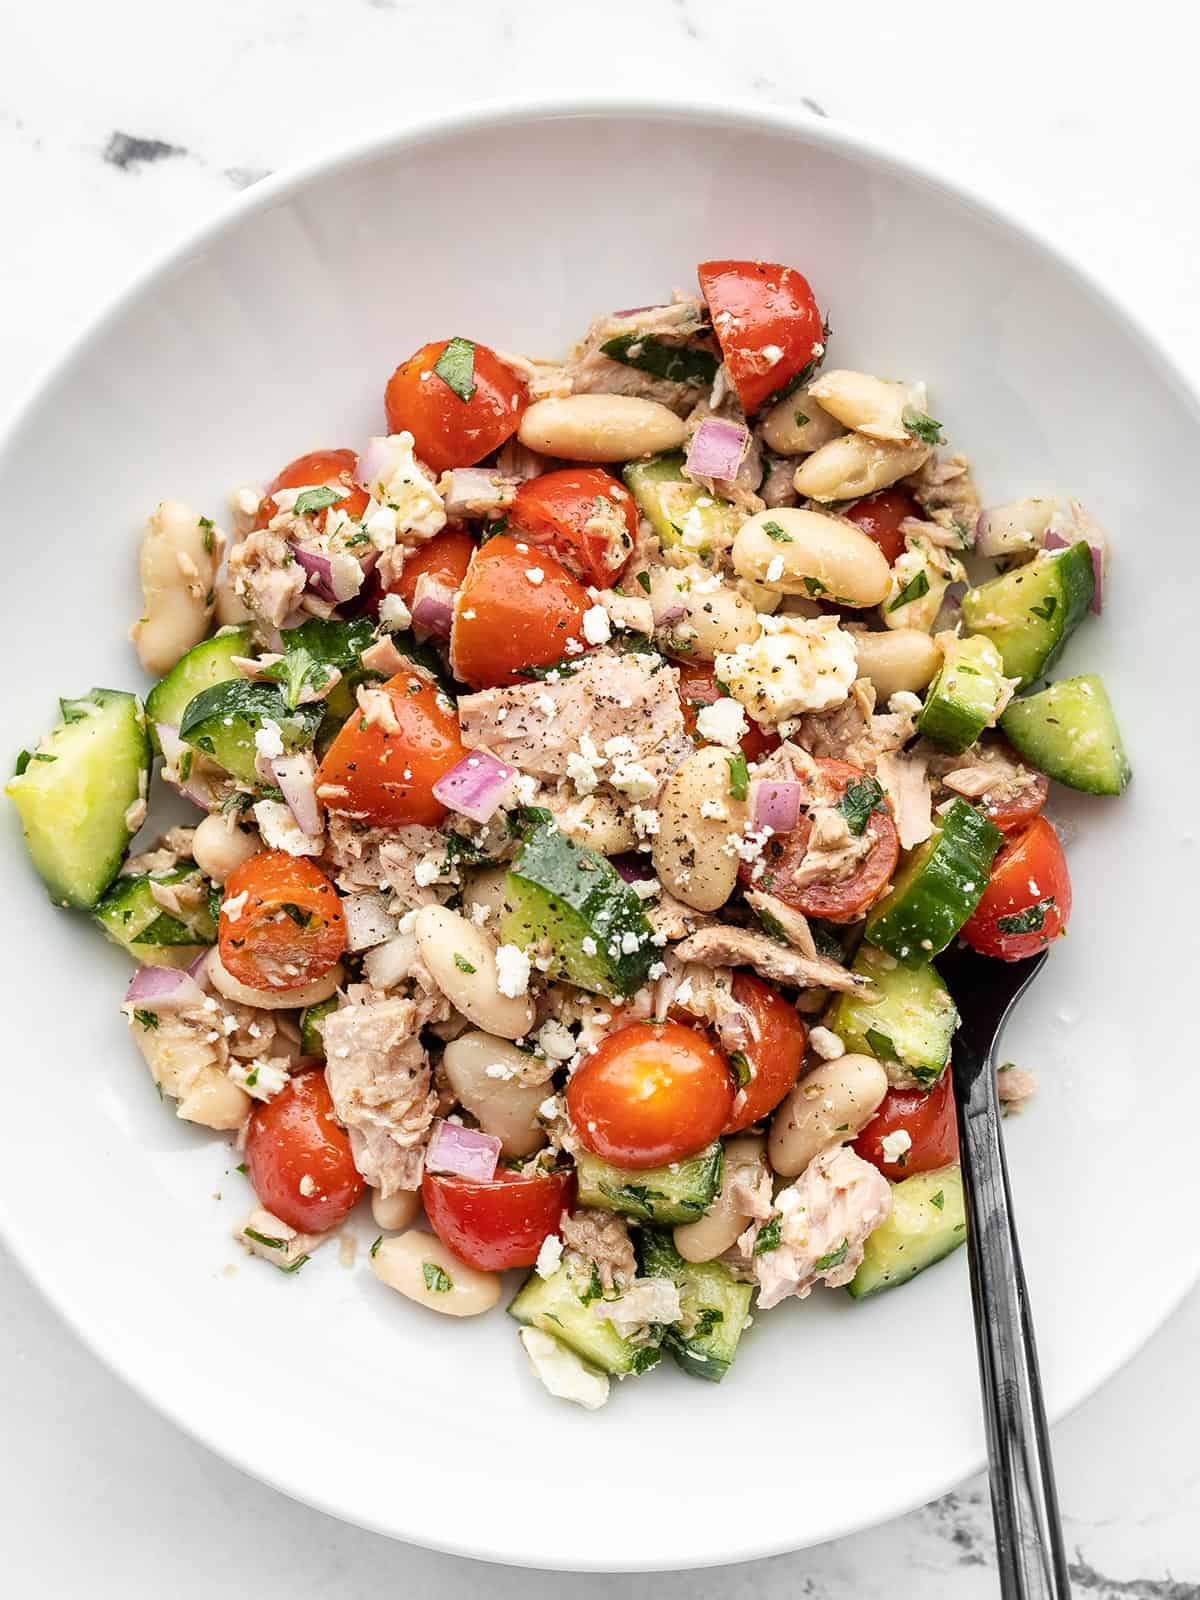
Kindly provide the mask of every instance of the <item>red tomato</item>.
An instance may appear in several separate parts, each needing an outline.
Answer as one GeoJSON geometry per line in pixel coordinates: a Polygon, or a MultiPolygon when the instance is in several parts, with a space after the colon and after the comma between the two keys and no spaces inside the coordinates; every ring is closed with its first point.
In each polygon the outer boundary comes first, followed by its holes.
{"type": "Polygon", "coordinates": [[[616,581],[627,564],[638,529],[638,514],[632,495],[613,477],[600,467],[574,467],[544,474],[520,485],[509,514],[509,526],[532,544],[550,547],[567,568],[587,584],[606,589],[616,581]]]}
{"type": "Polygon", "coordinates": [[[914,498],[903,490],[892,488],[879,491],[858,501],[844,515],[876,543],[890,565],[905,553],[906,547],[900,524],[907,517],[922,519],[922,512],[914,498]]]}
{"type": "Polygon", "coordinates": [[[587,593],[548,549],[537,549],[507,534],[493,537],[478,549],[456,599],[449,661],[456,677],[476,690],[521,681],[520,668],[552,664],[563,658],[570,639],[582,645],[582,616],[592,603],[587,593]]]}
{"type": "MultiPolygon", "coordinates": [[[[679,660],[674,663],[679,671],[679,692],[685,726],[690,735],[697,737],[696,720],[699,709],[717,702],[723,696],[717,685],[715,667],[709,662],[679,660]]],[[[757,761],[780,745],[777,733],[765,731],[748,718],[748,732],[741,738],[740,745],[747,761],[757,761]]]]}
{"type": "Polygon", "coordinates": [[[468,398],[464,398],[435,369],[451,341],[445,340],[425,345],[394,371],[386,386],[385,405],[389,432],[408,431],[414,436],[415,454],[438,474],[453,467],[472,465],[501,446],[515,431],[529,399],[525,386],[489,347],[460,339],[455,345],[470,347],[470,369],[465,359],[456,365],[463,380],[457,385],[468,398]]]}
{"type": "Polygon", "coordinates": [[[567,1171],[526,1176],[498,1166],[493,1181],[481,1182],[452,1175],[425,1173],[422,1184],[422,1197],[427,1216],[436,1234],[461,1259],[480,1270],[493,1271],[534,1264],[545,1237],[557,1231],[563,1209],[569,1209],[572,1174],[567,1171]]]}
{"type": "Polygon", "coordinates": [[[624,1169],[647,1169],[687,1157],[711,1143],[728,1123],[735,1090],[727,1061],[703,1033],[672,1021],[659,1025],[636,1022],[607,1035],[574,1074],[567,1087],[568,1115],[581,1143],[594,1154],[624,1169]]]}
{"type": "MultiPolygon", "coordinates": [[[[849,876],[841,879],[818,879],[795,888],[790,879],[805,857],[813,824],[803,812],[795,829],[768,839],[761,856],[763,871],[755,877],[752,866],[744,865],[738,871],[743,882],[767,891],[805,915],[837,923],[851,922],[880,897],[895,871],[899,856],[899,836],[887,801],[882,809],[871,812],[864,830],[872,845],[868,853],[849,876]]],[[[831,759],[818,759],[817,764],[843,795],[851,783],[861,781],[866,774],[851,764],[831,759]]]]}
{"type": "Polygon", "coordinates": [[[451,525],[443,529],[430,540],[411,549],[406,555],[400,576],[387,586],[387,592],[399,595],[411,610],[418,580],[423,574],[455,591],[462,584],[476,547],[475,540],[463,526],[451,525]]]}
{"type": "MultiPolygon", "coordinates": [[[[316,450],[295,459],[280,471],[269,485],[255,521],[255,529],[264,529],[279,510],[272,496],[279,490],[326,486],[344,491],[344,496],[336,506],[357,520],[366,510],[370,496],[355,480],[358,458],[354,451],[347,449],[316,450]]],[[[319,527],[323,527],[328,512],[322,511],[315,518],[319,527]]]]}
{"type": "Polygon", "coordinates": [[[995,859],[987,888],[961,935],[977,952],[1007,960],[1019,960],[1039,952],[1065,929],[1073,901],[1067,864],[1055,828],[1040,815],[1023,831],[1009,838],[995,859]]]}
{"type": "Polygon", "coordinates": [[[255,989],[293,989],[313,982],[331,969],[345,950],[347,934],[339,897],[331,881],[310,860],[280,851],[262,851],[240,864],[226,881],[218,932],[220,961],[233,978],[255,989]],[[233,902],[238,908],[234,917],[225,909],[233,902]]]}
{"type": "Polygon", "coordinates": [[[890,1181],[949,1165],[960,1158],[955,1101],[951,1073],[948,1066],[929,1092],[918,1089],[890,1089],[876,1114],[854,1142],[853,1148],[859,1156],[875,1165],[890,1181]],[[883,1138],[896,1131],[906,1131],[912,1140],[911,1147],[899,1161],[888,1161],[883,1154],[883,1138]]]}
{"type": "Polygon", "coordinates": [[[701,289],[709,309],[726,367],[745,412],[751,414],[786,387],[807,365],[820,361],[824,336],[821,316],[808,281],[793,268],[767,262],[726,260],[705,262],[697,268],[701,289]]]}
{"type": "Polygon", "coordinates": [[[347,1216],[363,1192],[364,1183],[355,1166],[347,1133],[336,1120],[332,1100],[322,1070],[311,1070],[296,1075],[268,1102],[255,1105],[248,1120],[244,1154],[252,1185],[263,1206],[282,1221],[301,1232],[319,1233],[337,1226],[347,1216]]]}
{"type": "Polygon", "coordinates": [[[1001,740],[1002,748],[1016,766],[1021,767],[1022,779],[1015,791],[996,800],[985,797],[980,804],[985,816],[1005,834],[1017,833],[1040,814],[1048,796],[1049,783],[1047,778],[1034,770],[1021,766],[1019,757],[1001,740]]]}
{"type": "Polygon", "coordinates": [[[733,998],[750,1012],[754,1024],[742,1049],[754,1074],[751,1079],[735,1096],[733,1115],[723,1131],[729,1134],[740,1132],[765,1116],[778,1105],[794,1084],[802,1066],[807,1042],[807,1027],[795,1011],[776,990],[755,976],[739,971],[733,978],[733,998]]]}
{"type": "Polygon", "coordinates": [[[357,708],[342,726],[325,755],[318,773],[318,786],[344,792],[323,795],[328,808],[376,826],[438,825],[448,809],[432,794],[433,785],[465,756],[456,711],[446,708],[439,690],[425,677],[403,670],[378,688],[390,700],[395,729],[367,719],[357,708]]]}

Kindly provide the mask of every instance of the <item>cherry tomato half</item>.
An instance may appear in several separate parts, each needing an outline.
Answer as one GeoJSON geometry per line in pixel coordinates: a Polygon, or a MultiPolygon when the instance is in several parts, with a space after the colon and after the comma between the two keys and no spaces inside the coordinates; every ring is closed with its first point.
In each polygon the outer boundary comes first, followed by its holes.
{"type": "Polygon", "coordinates": [[[727,1061],[704,1033],[672,1021],[659,1025],[633,1023],[607,1035],[571,1078],[567,1090],[567,1113],[581,1143],[594,1154],[624,1169],[650,1168],[688,1157],[710,1143],[729,1122],[735,1088],[727,1061]]]}
{"type": "MultiPolygon", "coordinates": [[[[679,692],[685,728],[693,737],[697,736],[696,721],[699,710],[705,706],[714,704],[723,697],[717,683],[715,667],[710,662],[679,660],[674,663],[679,673],[679,692]]],[[[748,730],[739,743],[747,761],[757,761],[778,747],[781,741],[776,733],[765,731],[749,718],[748,730]]]]}
{"type": "Polygon", "coordinates": [[[1013,834],[1021,831],[1041,813],[1048,797],[1049,781],[1044,775],[1024,766],[1005,741],[1000,741],[1001,747],[1019,773],[1011,792],[1006,792],[1007,785],[998,786],[998,797],[986,794],[982,797],[981,808],[990,822],[1006,834],[1013,834]]]}
{"type": "Polygon", "coordinates": [[[905,538],[899,527],[904,518],[922,519],[922,512],[914,498],[903,490],[892,488],[879,491],[860,500],[845,512],[845,516],[875,542],[891,566],[906,550],[905,538]]]}
{"type": "Polygon", "coordinates": [[[935,1085],[928,1090],[890,1088],[875,1116],[854,1141],[853,1148],[859,1156],[875,1165],[890,1181],[949,1165],[960,1158],[955,1102],[950,1069],[948,1065],[935,1085]],[[883,1152],[883,1138],[898,1131],[908,1132],[912,1144],[899,1161],[888,1161],[883,1152]]]}
{"type": "Polygon", "coordinates": [[[545,1238],[557,1231],[562,1211],[570,1207],[573,1174],[566,1171],[525,1176],[499,1166],[492,1181],[482,1182],[451,1175],[426,1172],[422,1182],[422,1197],[427,1217],[436,1234],[461,1259],[480,1270],[495,1271],[534,1264],[545,1238]]]}
{"type": "Polygon", "coordinates": [[[427,678],[402,670],[378,688],[391,704],[390,717],[369,721],[357,707],[336,735],[321,764],[317,781],[329,810],[353,814],[356,819],[376,826],[437,825],[448,810],[433,794],[433,785],[465,756],[456,713],[445,704],[439,690],[427,678]]]}
{"type": "Polygon", "coordinates": [[[565,657],[568,640],[583,646],[582,617],[592,603],[586,591],[548,549],[539,549],[508,535],[496,535],[479,548],[457,595],[451,637],[450,661],[455,676],[473,688],[482,689],[519,681],[521,668],[552,664],[565,657]]]}
{"type": "Polygon", "coordinates": [[[226,881],[218,931],[220,962],[233,978],[252,988],[265,990],[297,988],[317,980],[332,968],[345,950],[347,935],[344,915],[334,885],[310,860],[280,851],[262,851],[240,864],[226,881]]]}
{"type": "Polygon", "coordinates": [[[995,858],[989,882],[975,911],[961,931],[962,938],[980,953],[1006,960],[1021,960],[1044,948],[1065,929],[1071,908],[1072,898],[1069,871],[1056,830],[1044,817],[1038,816],[1024,831],[1011,837],[995,858]]]}
{"type": "Polygon", "coordinates": [[[517,490],[509,515],[509,526],[532,544],[551,547],[563,564],[586,584],[608,589],[619,577],[629,560],[638,528],[638,514],[632,495],[609,473],[598,467],[575,467],[547,473],[523,483],[517,490]]]}
{"type": "Polygon", "coordinates": [[[432,538],[410,550],[406,555],[400,576],[388,585],[387,592],[399,595],[411,610],[418,580],[423,574],[455,591],[462,583],[476,548],[475,540],[464,527],[450,524],[432,538]]]}
{"type": "Polygon", "coordinates": [[[316,1069],[297,1074],[268,1102],[255,1105],[248,1120],[244,1156],[253,1188],[263,1206],[289,1226],[307,1234],[326,1231],[343,1221],[363,1192],[364,1183],[354,1164],[348,1135],[337,1121],[323,1071],[316,1069]]]}
{"type": "MultiPolygon", "coordinates": [[[[256,529],[264,529],[279,510],[273,497],[278,490],[326,486],[344,492],[336,507],[352,518],[359,519],[366,510],[370,496],[355,479],[358,460],[356,453],[349,449],[326,449],[310,452],[297,458],[284,467],[269,484],[254,524],[256,529]]],[[[324,527],[327,511],[322,510],[316,517],[318,527],[324,527]]]]}
{"type": "Polygon", "coordinates": [[[698,276],[728,372],[744,411],[749,415],[782,390],[809,364],[819,361],[823,348],[822,318],[807,280],[793,268],[767,262],[722,260],[703,263],[698,267],[698,276]]]}
{"type": "Polygon", "coordinates": [[[802,1066],[807,1042],[807,1028],[792,1006],[774,989],[758,977],[739,971],[734,974],[732,989],[734,1000],[749,1011],[752,1021],[747,1040],[742,1049],[753,1074],[749,1082],[738,1090],[734,1101],[733,1115],[723,1131],[728,1134],[740,1132],[765,1116],[778,1105],[794,1084],[802,1066]]]}
{"type": "Polygon", "coordinates": [[[486,346],[465,340],[445,340],[427,344],[395,369],[385,389],[385,405],[389,432],[409,431],[414,437],[415,454],[438,474],[453,467],[475,464],[503,444],[515,431],[529,398],[523,382],[486,346]],[[437,368],[452,343],[455,347],[438,372],[437,368]]]}

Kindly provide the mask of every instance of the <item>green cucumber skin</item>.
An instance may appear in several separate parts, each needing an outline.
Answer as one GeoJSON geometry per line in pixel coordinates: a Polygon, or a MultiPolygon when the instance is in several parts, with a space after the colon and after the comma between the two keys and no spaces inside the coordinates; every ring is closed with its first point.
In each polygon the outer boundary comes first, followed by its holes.
{"type": "Polygon", "coordinates": [[[311,742],[325,712],[321,702],[310,702],[289,710],[281,690],[273,684],[231,679],[201,691],[186,707],[179,727],[182,740],[210,757],[235,779],[251,785],[261,783],[256,770],[255,732],[269,720],[277,723],[285,752],[289,753],[311,742]]]}
{"type": "Polygon", "coordinates": [[[1001,655],[1005,676],[1018,679],[1019,687],[1025,687],[1049,669],[1088,610],[1094,594],[1095,581],[1090,548],[1082,540],[1057,555],[1036,557],[1034,561],[970,590],[963,598],[962,621],[970,634],[989,637],[1001,655]],[[1042,618],[1031,607],[1045,606],[1053,600],[1052,615],[1042,618]]]}
{"type": "Polygon", "coordinates": [[[856,1301],[903,1284],[948,1255],[966,1241],[967,1233],[964,1192],[960,1167],[956,1164],[934,1171],[917,1174],[892,1185],[893,1210],[891,1216],[866,1238],[863,1260],[847,1289],[856,1301]],[[940,1196],[940,1206],[932,1203],[940,1196]]]}
{"type": "Polygon", "coordinates": [[[203,689],[241,677],[238,669],[232,665],[233,656],[249,656],[252,651],[252,631],[248,625],[215,635],[190,649],[149,693],[145,705],[148,729],[155,752],[160,753],[155,727],[160,723],[178,727],[188,705],[203,689]]]}
{"type": "Polygon", "coordinates": [[[966,751],[995,720],[1005,689],[1002,659],[994,644],[983,635],[954,640],[947,646],[945,660],[929,689],[917,723],[917,731],[951,754],[966,751]]]}
{"type": "MultiPolygon", "coordinates": [[[[202,950],[215,942],[217,929],[206,900],[189,913],[187,920],[181,920],[161,909],[150,892],[150,875],[134,874],[117,878],[93,911],[93,917],[107,938],[127,951],[133,958],[146,965],[186,966],[202,950]]],[[[169,885],[182,881],[198,872],[194,863],[188,862],[168,872],[156,874],[154,880],[169,885]]]]}
{"type": "Polygon", "coordinates": [[[671,1166],[633,1171],[619,1169],[582,1149],[576,1154],[576,1173],[579,1204],[612,1211],[660,1226],[672,1227],[695,1221],[709,1208],[719,1191],[723,1167],[723,1148],[719,1141],[696,1154],[671,1166]]]}
{"type": "Polygon", "coordinates": [[[910,968],[925,965],[945,948],[974,911],[986,887],[994,858],[1003,841],[1003,834],[964,800],[956,799],[929,842],[921,847],[896,879],[892,892],[867,915],[865,938],[910,968]]]}
{"type": "Polygon", "coordinates": [[[601,1303],[598,1298],[585,1304],[579,1295],[588,1288],[587,1281],[573,1277],[564,1264],[548,1279],[543,1280],[536,1271],[531,1272],[507,1308],[509,1315],[522,1324],[535,1327],[555,1337],[582,1358],[609,1374],[620,1377],[641,1370],[658,1358],[658,1352],[653,1347],[635,1346],[616,1332],[612,1323],[594,1313],[593,1307],[601,1303]]]}
{"type": "Polygon", "coordinates": [[[43,741],[48,762],[32,758],[23,773],[10,779],[5,791],[17,806],[31,859],[56,905],[92,911],[118,874],[132,836],[125,815],[148,790],[151,754],[142,708],[134,695],[98,687],[76,700],[62,702],[64,715],[76,719],[59,723],[43,741]]]}
{"type": "Polygon", "coordinates": [[[870,979],[881,993],[881,1000],[870,1004],[850,994],[839,995],[825,1024],[842,1040],[848,1051],[877,1057],[894,1087],[933,1087],[947,1065],[959,1016],[953,1000],[933,965],[910,968],[864,941],[856,954],[851,970],[870,979]],[[890,1042],[892,1055],[882,1048],[881,1038],[890,1042]]]}
{"type": "Polygon", "coordinates": [[[337,1009],[340,1002],[338,996],[334,995],[327,999],[304,1009],[299,1019],[301,1052],[305,1057],[325,1060],[325,1051],[322,1024],[326,1016],[337,1009]]]}
{"type": "Polygon", "coordinates": [[[707,542],[713,551],[728,548],[739,525],[731,518],[732,506],[715,498],[701,485],[693,483],[683,475],[684,455],[680,452],[668,452],[644,461],[630,463],[623,470],[624,482],[665,547],[685,545],[703,559],[702,551],[707,542]],[[702,498],[710,503],[703,506],[696,504],[702,498]],[[695,524],[685,529],[684,522],[695,524]]]}
{"type": "Polygon", "coordinates": [[[1000,728],[1019,755],[1048,777],[1078,791],[1097,795],[1118,796],[1128,785],[1133,774],[1103,680],[1092,674],[1060,680],[1041,692],[1013,702],[1000,719],[1000,728]]]}
{"type": "Polygon", "coordinates": [[[678,1366],[688,1375],[708,1382],[721,1382],[734,1360],[748,1314],[754,1285],[740,1282],[719,1262],[690,1263],[677,1253],[670,1235],[644,1227],[638,1237],[640,1269],[643,1275],[669,1277],[677,1284],[685,1313],[707,1310],[720,1312],[720,1319],[708,1334],[685,1334],[681,1328],[668,1326],[663,1341],[678,1366]]]}

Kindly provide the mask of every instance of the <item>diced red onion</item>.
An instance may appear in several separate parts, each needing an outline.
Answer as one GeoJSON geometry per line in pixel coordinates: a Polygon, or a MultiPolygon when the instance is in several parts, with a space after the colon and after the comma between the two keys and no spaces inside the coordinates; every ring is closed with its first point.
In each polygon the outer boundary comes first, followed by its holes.
{"type": "Polygon", "coordinates": [[[307,573],[307,586],[321,598],[333,602],[335,598],[333,588],[332,565],[330,557],[322,552],[310,550],[298,545],[292,545],[292,549],[296,560],[307,573]]]}
{"type": "Polygon", "coordinates": [[[949,585],[943,594],[940,606],[932,627],[931,632],[935,634],[942,631],[955,629],[961,620],[962,600],[968,586],[962,582],[956,582],[949,585]]]}
{"type": "Polygon", "coordinates": [[[397,920],[388,912],[385,897],[374,893],[345,895],[341,901],[347,932],[347,947],[350,952],[357,953],[382,945],[397,933],[397,920]]]}
{"type": "Polygon", "coordinates": [[[666,308],[656,303],[655,305],[646,305],[614,311],[610,315],[616,319],[626,319],[645,312],[666,308]]]}
{"type": "MultiPolygon", "coordinates": [[[[1093,596],[1089,609],[1091,613],[1099,615],[1102,609],[1103,591],[1104,548],[1093,541],[1088,541],[1092,561],[1095,583],[1093,596]]],[[[1064,537],[1058,530],[1052,528],[1046,535],[1044,548],[1048,550],[1063,549],[1068,548],[1081,540],[1064,537]]]]}
{"type": "Polygon", "coordinates": [[[687,608],[682,605],[665,605],[661,610],[655,610],[653,617],[655,629],[668,626],[688,616],[687,608]]]}
{"type": "Polygon", "coordinates": [[[206,969],[207,958],[209,951],[205,949],[186,967],[186,973],[198,983],[202,982],[202,977],[206,969]]]}
{"type": "Polygon", "coordinates": [[[367,979],[374,988],[385,991],[393,988],[410,974],[417,959],[417,948],[415,936],[410,932],[397,934],[385,942],[370,949],[364,957],[364,969],[367,979]]]}
{"type": "Polygon", "coordinates": [[[447,1173],[484,1182],[492,1181],[502,1148],[500,1138],[447,1121],[438,1121],[426,1152],[426,1170],[447,1173]]]}
{"type": "Polygon", "coordinates": [[[329,553],[296,544],[291,547],[297,562],[305,569],[309,588],[320,598],[335,604],[342,604],[356,596],[361,590],[364,578],[378,559],[379,551],[373,546],[365,552],[361,560],[348,552],[329,553]]]}
{"type": "Polygon", "coordinates": [[[512,503],[515,493],[515,482],[494,468],[469,467],[451,469],[442,503],[448,517],[480,516],[500,511],[512,503]]]}
{"type": "Polygon", "coordinates": [[[504,762],[485,749],[477,747],[434,783],[432,791],[435,798],[450,809],[481,824],[489,821],[499,807],[506,791],[516,774],[516,768],[504,762]]]}
{"type": "Polygon", "coordinates": [[[789,833],[796,827],[806,789],[804,785],[793,780],[753,780],[750,786],[751,813],[755,829],[770,827],[774,833],[789,833]]]}
{"type": "MultiPolygon", "coordinates": [[[[182,755],[192,753],[194,762],[194,752],[180,737],[176,726],[164,723],[155,723],[155,730],[166,764],[178,772],[182,755]]],[[[207,810],[216,796],[211,785],[201,778],[190,775],[187,780],[179,781],[173,784],[177,791],[199,807],[207,810]]]]}
{"type": "Polygon", "coordinates": [[[322,833],[324,823],[315,790],[315,766],[311,753],[304,751],[295,754],[273,757],[269,764],[273,780],[280,790],[299,828],[308,836],[315,837],[322,833]]]}
{"type": "Polygon", "coordinates": [[[157,966],[141,966],[135,974],[129,985],[124,998],[126,1003],[166,1010],[173,1010],[201,1004],[205,997],[192,972],[157,966]]]}
{"type": "Polygon", "coordinates": [[[628,883],[651,880],[655,875],[653,866],[648,857],[630,853],[615,856],[610,859],[612,865],[623,880],[628,883]]]}
{"type": "Polygon", "coordinates": [[[743,424],[730,422],[721,418],[709,417],[700,423],[689,445],[686,463],[689,471],[695,475],[730,481],[735,478],[749,445],[749,429],[743,424]]]}
{"type": "Polygon", "coordinates": [[[423,573],[417,578],[410,614],[415,625],[440,638],[449,637],[452,627],[454,602],[456,591],[427,573],[423,573]]]}

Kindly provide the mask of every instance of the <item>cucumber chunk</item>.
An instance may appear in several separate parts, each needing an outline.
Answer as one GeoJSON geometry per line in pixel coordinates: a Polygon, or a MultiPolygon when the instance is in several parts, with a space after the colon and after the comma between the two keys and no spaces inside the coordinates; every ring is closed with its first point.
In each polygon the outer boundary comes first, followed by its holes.
{"type": "Polygon", "coordinates": [[[826,1024],[843,1041],[848,1052],[871,1055],[883,1064],[894,1087],[933,1086],[949,1061],[951,1042],[959,1021],[955,1003],[932,965],[910,968],[898,963],[893,957],[865,942],[858,950],[851,970],[872,980],[883,997],[878,1003],[869,1003],[850,994],[839,995],[826,1024]]]}
{"type": "Polygon", "coordinates": [[[892,1185],[893,1210],[889,1218],[869,1235],[864,1245],[864,1258],[847,1290],[857,1300],[906,1282],[959,1247],[968,1237],[961,1169],[957,1163],[937,1170],[915,1175],[892,1185]]]}
{"type": "Polygon", "coordinates": [[[735,1358],[740,1337],[745,1328],[754,1284],[739,1282],[720,1262],[690,1263],[677,1253],[669,1234],[645,1228],[639,1233],[638,1246],[641,1273],[647,1276],[670,1277],[678,1287],[683,1315],[681,1323],[667,1327],[663,1342],[679,1366],[688,1375],[712,1382],[720,1382],[735,1358]]]}
{"type": "Polygon", "coordinates": [[[929,688],[917,724],[918,731],[948,752],[959,753],[973,745],[985,729],[994,723],[1007,690],[1000,654],[989,638],[978,635],[947,641],[944,663],[929,688]]]}
{"type": "Polygon", "coordinates": [[[180,737],[188,744],[209,756],[236,780],[252,785],[260,783],[255,764],[256,756],[255,733],[269,721],[277,724],[285,754],[311,743],[324,714],[322,702],[310,702],[289,709],[282,691],[273,684],[238,680],[219,683],[200,692],[185,708],[180,725],[180,737]]]}
{"type": "Polygon", "coordinates": [[[891,892],[867,915],[865,938],[912,969],[925,965],[945,948],[975,910],[988,881],[993,860],[1003,840],[1003,834],[967,802],[956,798],[927,842],[920,846],[896,877],[891,892]]]}
{"type": "Polygon", "coordinates": [[[552,821],[534,821],[506,877],[506,897],[509,907],[502,920],[502,939],[524,948],[547,943],[555,961],[547,976],[563,979],[587,991],[613,997],[628,997],[644,984],[658,951],[651,941],[652,931],[637,896],[604,857],[571,841],[552,821]],[[626,950],[631,935],[637,948],[626,950]]]}
{"type": "Polygon", "coordinates": [[[326,1017],[338,1008],[340,998],[335,994],[327,999],[304,1009],[299,1020],[301,1052],[303,1056],[325,1060],[325,1048],[323,1034],[323,1024],[326,1017]]]}
{"type": "Polygon", "coordinates": [[[5,789],[21,816],[26,844],[34,865],[56,904],[91,910],[120,870],[132,831],[126,816],[147,791],[151,757],[141,705],[132,694],[94,687],[84,698],[61,701],[63,720],[41,742],[37,751],[25,758],[5,789]]]}
{"type": "Polygon", "coordinates": [[[1109,698],[1101,679],[1095,675],[1083,675],[1060,680],[1039,693],[1014,702],[1000,720],[1000,728],[1020,755],[1045,775],[1069,787],[1092,794],[1118,795],[1127,787],[1132,774],[1109,698]]]}
{"type": "Polygon", "coordinates": [[[730,548],[743,517],[730,503],[714,497],[706,488],[685,478],[683,473],[684,455],[678,452],[671,452],[630,464],[623,471],[624,481],[665,548],[679,546],[705,564],[711,562],[714,554],[730,548]]]}
{"type": "Polygon", "coordinates": [[[989,637],[1001,655],[1004,674],[1026,687],[1050,667],[1087,611],[1094,595],[1095,581],[1090,547],[1083,540],[1063,551],[1038,555],[1033,561],[968,591],[962,603],[962,620],[969,633],[989,637]]]}
{"type": "Polygon", "coordinates": [[[155,752],[159,750],[155,726],[160,723],[178,727],[189,703],[203,690],[221,682],[239,679],[241,675],[231,662],[235,656],[245,657],[252,653],[252,631],[248,625],[227,630],[192,647],[148,694],[145,706],[148,729],[155,752]]]}
{"type": "Polygon", "coordinates": [[[576,1172],[579,1204],[612,1211],[662,1226],[675,1226],[697,1220],[711,1205],[720,1187],[723,1163],[723,1148],[718,1140],[694,1156],[668,1166],[634,1171],[620,1169],[581,1149],[576,1156],[576,1172]]]}
{"type": "Polygon", "coordinates": [[[640,1372],[657,1363],[662,1353],[658,1341],[636,1344],[618,1334],[612,1323],[594,1308],[603,1304],[598,1279],[590,1282],[573,1274],[567,1266],[562,1266],[548,1279],[543,1279],[533,1270],[508,1306],[509,1314],[522,1324],[533,1326],[555,1337],[585,1360],[617,1377],[640,1372]]]}
{"type": "Polygon", "coordinates": [[[215,942],[217,931],[207,892],[197,906],[187,908],[180,918],[164,910],[153,897],[151,883],[174,885],[193,877],[203,883],[195,863],[186,862],[166,872],[119,876],[92,913],[105,935],[144,965],[187,966],[198,953],[215,942]]]}

